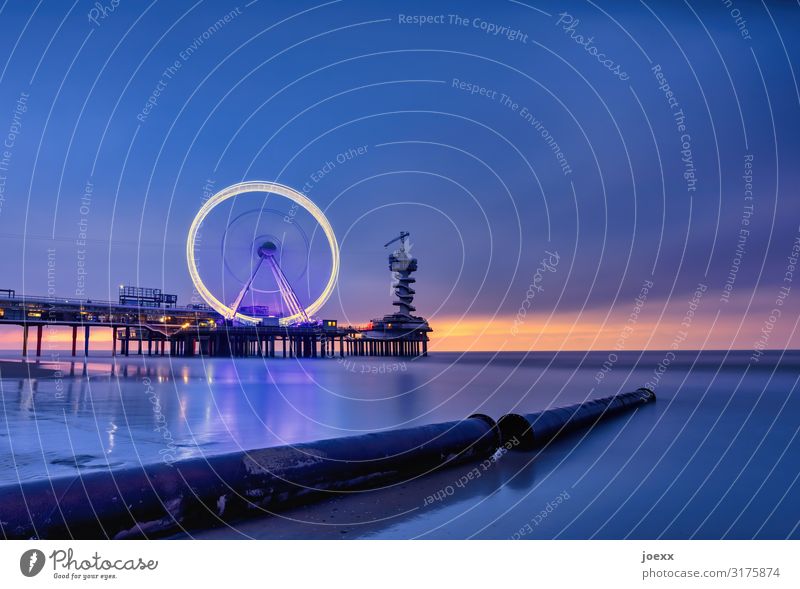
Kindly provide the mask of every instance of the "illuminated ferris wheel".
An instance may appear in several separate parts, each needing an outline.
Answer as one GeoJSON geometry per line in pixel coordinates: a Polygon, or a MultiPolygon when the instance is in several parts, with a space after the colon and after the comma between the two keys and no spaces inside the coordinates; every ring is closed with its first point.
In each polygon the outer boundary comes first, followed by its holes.
{"type": "Polygon", "coordinates": [[[189,229],[186,245],[187,264],[194,287],[203,300],[226,319],[251,324],[261,323],[263,318],[244,305],[246,300],[252,300],[260,294],[274,292],[283,310],[279,325],[308,323],[333,293],[339,270],[339,247],[331,225],[321,209],[306,196],[287,186],[272,182],[250,181],[229,186],[210,197],[200,208],[189,229]],[[198,245],[206,240],[200,238],[201,227],[208,223],[213,211],[223,209],[223,203],[233,206],[237,197],[259,193],[266,199],[281,199],[290,208],[282,212],[273,208],[262,206],[234,215],[230,211],[222,229],[222,263],[216,265],[224,267],[229,278],[227,283],[228,291],[234,284],[236,295],[226,293],[223,289],[210,287],[202,275],[198,262],[198,245]],[[305,212],[306,224],[314,224],[312,235],[323,234],[328,256],[327,276],[321,292],[307,304],[303,304],[292,282],[307,277],[308,261],[307,252],[295,256],[296,261],[304,262],[294,276],[285,269],[291,264],[292,250],[290,242],[309,245],[309,231],[302,229],[299,211],[305,212]]]}

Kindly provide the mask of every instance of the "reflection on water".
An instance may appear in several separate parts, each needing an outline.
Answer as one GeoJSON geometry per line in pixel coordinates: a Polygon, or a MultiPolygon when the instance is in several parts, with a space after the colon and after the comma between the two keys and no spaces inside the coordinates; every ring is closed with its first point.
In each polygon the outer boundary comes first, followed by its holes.
{"type": "MultiPolygon", "coordinates": [[[[621,353],[612,370],[596,378],[608,354],[505,354],[439,354],[417,361],[385,362],[380,359],[333,360],[134,358],[91,358],[88,363],[60,363],[60,378],[0,379],[0,484],[159,461],[168,450],[177,459],[458,419],[478,412],[497,417],[511,411],[527,412],[636,388],[650,380],[663,353],[621,353]]],[[[628,532],[645,538],[650,530],[683,529],[682,524],[703,521],[714,504],[721,502],[705,528],[721,535],[746,505],[752,515],[736,522],[752,535],[765,520],[768,532],[800,519],[798,423],[800,404],[795,392],[800,362],[799,353],[771,353],[750,367],[747,353],[678,353],[658,382],[656,405],[597,427],[588,435],[569,438],[536,456],[536,478],[529,458],[513,459],[528,465],[524,471],[497,469],[497,479],[474,487],[488,489],[501,522],[509,504],[537,502],[568,489],[572,499],[559,508],[559,529],[542,526],[541,533],[582,538],[588,521],[599,537],[618,537],[628,532]]],[[[403,537],[424,533],[431,523],[411,516],[381,529],[383,536],[403,537]]],[[[523,514],[518,508],[498,536],[510,536],[523,514]]],[[[475,519],[469,519],[467,529],[450,526],[453,536],[475,534],[475,519]]],[[[452,502],[438,510],[464,509],[452,502]]]]}

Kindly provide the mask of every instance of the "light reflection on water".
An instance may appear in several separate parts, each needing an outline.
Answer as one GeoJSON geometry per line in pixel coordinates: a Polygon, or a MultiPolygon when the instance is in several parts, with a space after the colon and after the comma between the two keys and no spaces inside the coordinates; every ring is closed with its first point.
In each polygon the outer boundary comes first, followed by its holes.
{"type": "MultiPolygon", "coordinates": [[[[62,363],[63,379],[2,379],[2,409],[0,413],[0,484],[159,461],[166,444],[163,430],[168,430],[177,459],[459,419],[478,412],[496,417],[512,411],[527,412],[637,388],[649,380],[663,353],[624,353],[599,385],[595,377],[607,354],[539,354],[528,356],[508,353],[493,358],[490,354],[439,354],[411,363],[358,358],[351,364],[335,360],[134,358],[90,359],[83,377],[83,363],[62,363]]],[[[800,402],[794,393],[800,356],[790,351],[780,363],[775,352],[748,368],[748,354],[721,352],[682,352],[659,381],[657,403],[630,416],[601,425],[584,438],[577,437],[548,449],[536,461],[536,478],[550,481],[548,491],[556,494],[565,488],[583,499],[562,506],[560,517],[578,517],[577,506],[587,503],[613,514],[622,497],[631,501],[626,510],[614,517],[614,526],[634,526],[652,498],[669,489],[670,505],[683,509],[693,492],[699,495],[683,513],[690,518],[696,505],[712,505],[721,497],[739,507],[758,491],[758,517],[766,517],[764,504],[794,510],[785,521],[798,521],[799,501],[800,490],[790,482],[799,473],[800,449],[792,436],[797,433],[800,402]],[[709,465],[719,465],[708,482],[697,489],[709,473],[709,465]],[[773,483],[760,487],[772,467],[773,483]]],[[[497,493],[513,495],[525,475],[511,472],[497,493]]],[[[412,518],[389,535],[403,537],[420,532],[412,518]]],[[[669,523],[669,510],[660,509],[647,516],[663,527],[669,523]]]]}

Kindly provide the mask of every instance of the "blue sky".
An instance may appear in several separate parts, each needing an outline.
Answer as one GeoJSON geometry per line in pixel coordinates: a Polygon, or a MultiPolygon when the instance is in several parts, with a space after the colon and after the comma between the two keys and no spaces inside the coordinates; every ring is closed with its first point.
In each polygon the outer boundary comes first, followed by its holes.
{"type": "MultiPolygon", "coordinates": [[[[111,11],[112,2],[51,2],[4,2],[0,15],[0,133],[15,130],[6,159],[0,216],[3,286],[46,295],[48,250],[54,250],[57,294],[74,297],[83,275],[88,298],[114,298],[119,283],[159,287],[187,302],[193,291],[184,256],[184,238],[210,179],[216,189],[244,180],[274,180],[306,191],[330,219],[342,245],[340,286],[323,313],[359,323],[391,310],[384,243],[403,229],[412,232],[413,253],[419,258],[417,309],[445,326],[500,318],[505,327],[519,311],[544,256],[557,252],[559,265],[543,277],[527,318],[529,328],[550,318],[573,325],[600,322],[611,343],[646,281],[651,281],[646,323],[670,341],[699,282],[708,285],[700,313],[705,324],[723,326],[708,347],[747,346],[756,339],[780,292],[800,223],[797,169],[800,104],[796,78],[798,11],[791,3],[547,2],[122,2],[111,11]],[[742,176],[752,155],[752,191],[742,176]],[[676,107],[669,104],[663,81],[668,82],[676,107]],[[685,129],[678,128],[677,111],[685,114],[685,129]]],[[[799,306],[793,292],[770,347],[789,345],[799,306]]]]}

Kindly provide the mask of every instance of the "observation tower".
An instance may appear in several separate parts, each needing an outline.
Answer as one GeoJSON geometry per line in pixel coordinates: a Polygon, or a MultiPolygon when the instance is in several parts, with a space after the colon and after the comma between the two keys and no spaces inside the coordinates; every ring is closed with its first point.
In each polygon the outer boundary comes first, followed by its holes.
{"type": "Polygon", "coordinates": [[[422,355],[427,355],[427,349],[428,333],[433,331],[424,317],[413,315],[416,309],[413,305],[413,300],[416,293],[412,286],[417,280],[410,275],[416,271],[418,267],[416,258],[411,256],[407,247],[410,233],[402,230],[399,236],[386,243],[383,247],[388,247],[393,244],[399,242],[400,246],[389,255],[389,268],[394,277],[393,289],[396,298],[391,304],[397,308],[396,312],[379,318],[373,319],[362,333],[365,338],[382,342],[395,342],[402,348],[406,342],[411,342],[414,348],[421,342],[422,355]]]}

